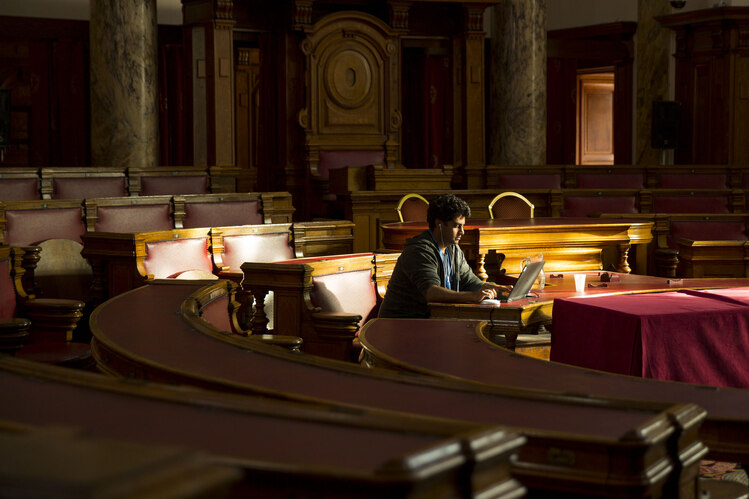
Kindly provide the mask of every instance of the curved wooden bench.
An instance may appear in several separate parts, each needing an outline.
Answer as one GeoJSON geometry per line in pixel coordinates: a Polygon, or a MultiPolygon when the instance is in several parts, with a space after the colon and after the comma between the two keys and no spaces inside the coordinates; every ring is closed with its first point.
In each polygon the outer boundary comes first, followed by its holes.
{"type": "Polygon", "coordinates": [[[93,349],[101,370],[111,374],[171,383],[191,384],[210,389],[317,404],[333,402],[352,411],[379,409],[485,424],[500,424],[520,429],[528,440],[512,470],[525,486],[536,490],[559,491],[589,495],[665,496],[690,496],[696,492],[697,463],[706,450],[695,437],[704,412],[691,404],[674,405],[658,403],[623,402],[496,387],[479,387],[474,383],[447,381],[362,368],[357,365],[292,353],[220,331],[204,322],[201,326],[180,316],[203,292],[197,284],[176,281],[166,284],[155,283],[118,296],[101,305],[92,316],[93,349]]]}

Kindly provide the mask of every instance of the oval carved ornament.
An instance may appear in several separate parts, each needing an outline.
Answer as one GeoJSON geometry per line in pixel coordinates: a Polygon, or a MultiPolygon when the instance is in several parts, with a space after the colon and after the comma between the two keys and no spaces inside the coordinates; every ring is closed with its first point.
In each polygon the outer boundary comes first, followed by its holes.
{"type": "Polygon", "coordinates": [[[351,109],[361,106],[370,96],[373,91],[373,74],[371,62],[360,52],[346,48],[330,57],[324,69],[324,79],[328,92],[328,96],[336,105],[351,109]]]}

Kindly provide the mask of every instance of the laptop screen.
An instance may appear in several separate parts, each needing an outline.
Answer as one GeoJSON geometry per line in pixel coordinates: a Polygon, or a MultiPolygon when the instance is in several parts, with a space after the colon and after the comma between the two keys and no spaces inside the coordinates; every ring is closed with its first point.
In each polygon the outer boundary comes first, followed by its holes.
{"type": "Polygon", "coordinates": [[[531,289],[539,274],[543,268],[545,261],[532,262],[526,266],[519,276],[517,281],[510,292],[506,300],[508,302],[520,299],[525,298],[531,289]]]}

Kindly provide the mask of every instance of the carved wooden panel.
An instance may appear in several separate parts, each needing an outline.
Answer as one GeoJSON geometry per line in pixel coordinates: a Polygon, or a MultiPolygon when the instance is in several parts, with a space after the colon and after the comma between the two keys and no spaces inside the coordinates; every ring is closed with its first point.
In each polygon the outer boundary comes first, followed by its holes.
{"type": "Polygon", "coordinates": [[[236,53],[235,78],[235,114],[236,126],[235,131],[236,163],[247,177],[241,190],[246,191],[257,190],[258,168],[258,143],[260,96],[260,50],[256,48],[239,48],[236,53]]]}
{"type": "Polygon", "coordinates": [[[400,131],[399,90],[399,57],[398,42],[388,27],[378,19],[367,14],[355,12],[340,12],[325,17],[316,23],[301,46],[306,58],[305,76],[307,81],[306,107],[299,112],[299,123],[306,131],[307,160],[313,175],[318,175],[319,151],[384,151],[387,164],[392,167],[399,157],[400,131]]]}

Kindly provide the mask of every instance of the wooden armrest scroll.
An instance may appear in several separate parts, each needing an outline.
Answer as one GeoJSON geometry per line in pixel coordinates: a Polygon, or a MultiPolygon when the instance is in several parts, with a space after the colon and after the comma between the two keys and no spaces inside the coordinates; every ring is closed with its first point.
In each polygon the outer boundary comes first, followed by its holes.
{"type": "Polygon", "coordinates": [[[13,354],[30,340],[29,328],[31,327],[31,321],[25,318],[10,318],[6,319],[0,319],[0,352],[13,354]]]}

